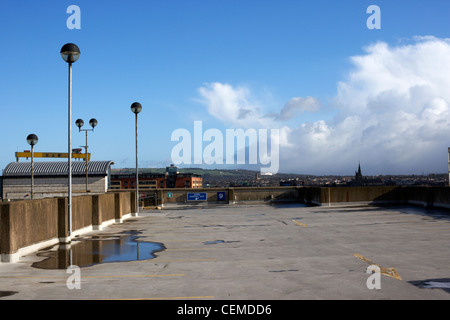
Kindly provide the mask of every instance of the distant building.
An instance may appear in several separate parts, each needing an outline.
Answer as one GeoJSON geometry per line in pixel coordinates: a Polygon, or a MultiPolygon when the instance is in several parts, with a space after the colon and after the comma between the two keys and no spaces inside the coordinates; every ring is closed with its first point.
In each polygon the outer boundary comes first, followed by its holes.
{"type": "MultiPolygon", "coordinates": [[[[68,188],[68,163],[64,161],[56,161],[52,162],[34,162],[34,180],[33,199],[61,196],[67,196],[68,188]]],[[[18,200],[30,198],[31,194],[31,162],[12,162],[7,165],[3,172],[3,186],[2,195],[3,199],[18,200]]],[[[110,171],[114,161],[88,161],[88,189],[90,194],[95,193],[104,193],[108,190],[111,180],[110,171]]],[[[86,192],[86,163],[84,162],[72,162],[72,191],[76,194],[86,192]]]]}
{"type": "Polygon", "coordinates": [[[358,169],[359,170],[355,171],[355,179],[350,182],[349,183],[350,186],[379,186],[384,185],[384,181],[380,178],[371,178],[363,177],[360,164],[358,165],[358,169]]]}
{"type": "MultiPolygon", "coordinates": [[[[166,173],[139,173],[139,177],[138,181],[140,190],[160,188],[202,188],[202,176],[194,173],[179,173],[177,167],[171,165],[170,167],[166,167],[166,173]]],[[[124,174],[119,172],[111,174],[111,189],[135,189],[136,175],[128,173],[124,174]]]]}
{"type": "Polygon", "coordinates": [[[356,183],[362,183],[363,179],[363,176],[362,175],[360,163],[359,163],[358,167],[358,171],[355,172],[355,179],[356,183]]]}

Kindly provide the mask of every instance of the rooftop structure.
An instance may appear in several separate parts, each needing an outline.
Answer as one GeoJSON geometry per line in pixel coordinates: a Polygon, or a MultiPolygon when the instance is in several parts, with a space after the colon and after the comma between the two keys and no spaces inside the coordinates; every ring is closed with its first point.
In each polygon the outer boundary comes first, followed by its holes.
{"type": "MultiPolygon", "coordinates": [[[[34,162],[34,198],[42,198],[67,195],[67,181],[68,163],[64,161],[57,161],[53,162],[34,162]]],[[[90,161],[87,168],[88,184],[88,188],[86,188],[86,162],[72,162],[73,192],[82,192],[103,193],[107,192],[110,182],[110,171],[114,161],[90,161]]],[[[31,185],[31,162],[10,162],[3,171],[3,183],[2,198],[12,200],[26,199],[30,197],[31,185]]]]}

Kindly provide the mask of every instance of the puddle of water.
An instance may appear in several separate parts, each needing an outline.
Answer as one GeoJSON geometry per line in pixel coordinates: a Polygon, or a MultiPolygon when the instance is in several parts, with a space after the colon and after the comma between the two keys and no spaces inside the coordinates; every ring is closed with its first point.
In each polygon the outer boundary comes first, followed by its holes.
{"type": "Polygon", "coordinates": [[[79,240],[73,241],[71,245],[67,246],[61,246],[57,245],[49,249],[39,252],[38,256],[48,257],[41,261],[33,263],[32,267],[44,269],[66,269],[71,265],[76,265],[80,267],[86,267],[101,263],[119,262],[145,260],[155,258],[155,253],[165,249],[164,244],[153,242],[139,241],[139,231],[134,230],[111,236],[95,236],[87,238],[80,238],[79,240]]]}
{"type": "Polygon", "coordinates": [[[449,293],[450,293],[450,279],[448,278],[445,278],[441,279],[431,279],[420,281],[410,281],[412,284],[420,288],[429,289],[441,289],[449,293]]]}

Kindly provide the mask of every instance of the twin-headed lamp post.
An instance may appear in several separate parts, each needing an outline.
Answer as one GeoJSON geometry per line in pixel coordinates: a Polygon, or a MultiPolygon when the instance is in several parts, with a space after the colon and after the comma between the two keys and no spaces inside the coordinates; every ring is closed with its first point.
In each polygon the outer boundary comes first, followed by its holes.
{"type": "Polygon", "coordinates": [[[92,128],[93,129],[82,129],[80,128],[84,125],[84,121],[81,119],[77,119],[75,123],[79,129],[79,132],[84,131],[85,131],[86,142],[85,149],[85,153],[86,173],[86,192],[89,192],[88,187],[88,131],[90,131],[94,132],[94,128],[96,127],[98,123],[96,119],[92,118],[93,119],[90,119],[89,123],[92,128]]]}

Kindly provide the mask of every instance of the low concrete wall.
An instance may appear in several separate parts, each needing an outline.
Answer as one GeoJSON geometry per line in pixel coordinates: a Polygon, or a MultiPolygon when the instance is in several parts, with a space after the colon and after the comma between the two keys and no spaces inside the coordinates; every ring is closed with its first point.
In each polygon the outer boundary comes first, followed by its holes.
{"type": "Polygon", "coordinates": [[[398,202],[402,200],[401,193],[401,188],[386,186],[377,186],[375,187],[338,187],[320,188],[320,198],[319,205],[327,205],[349,203],[381,203],[398,202]]]}
{"type": "Polygon", "coordinates": [[[8,261],[9,257],[4,255],[9,255],[15,253],[20,249],[34,244],[46,241],[54,242],[58,237],[58,229],[59,225],[58,216],[58,204],[57,199],[46,199],[42,200],[18,201],[0,205],[0,253],[3,255],[1,261],[8,261]]]}
{"type": "Polygon", "coordinates": [[[190,189],[156,189],[144,191],[156,202],[152,204],[161,207],[169,207],[180,205],[223,204],[242,204],[288,202],[297,202],[315,205],[330,206],[343,205],[392,203],[442,207],[450,208],[450,187],[407,186],[369,186],[367,187],[258,187],[236,188],[212,188],[190,189]],[[206,193],[206,200],[198,201],[188,201],[187,193],[206,193]],[[219,199],[217,193],[221,193],[224,197],[219,199]]]}
{"type": "Polygon", "coordinates": [[[182,189],[172,189],[166,188],[162,189],[146,190],[145,193],[157,202],[154,204],[158,206],[187,205],[212,204],[245,204],[267,202],[299,202],[300,187],[249,187],[247,188],[216,188],[182,189]],[[206,193],[206,200],[196,201],[192,201],[188,200],[188,193],[206,193]]]}
{"type": "Polygon", "coordinates": [[[406,203],[425,206],[430,206],[446,208],[450,208],[450,187],[438,187],[416,186],[409,187],[402,187],[403,202],[406,203]]]}
{"type": "Polygon", "coordinates": [[[111,223],[118,222],[136,212],[134,198],[136,192],[122,192],[117,194],[111,193],[99,195],[72,197],[72,235],[68,235],[68,198],[56,198],[15,201],[0,204],[0,251],[1,257],[0,262],[15,262],[21,256],[48,246],[62,242],[69,241],[71,237],[93,230],[97,230],[111,223]]]}
{"type": "MultiPolygon", "coordinates": [[[[422,186],[400,187],[378,186],[374,187],[282,187],[252,188],[213,188],[191,189],[156,189],[144,191],[154,199],[156,205],[162,208],[183,205],[222,204],[247,204],[262,203],[295,202],[326,206],[387,203],[400,204],[409,204],[450,208],[450,187],[430,187],[422,186]],[[206,193],[206,200],[200,201],[188,201],[187,193],[206,193]]],[[[1,261],[13,261],[26,252],[32,252],[49,245],[70,240],[68,233],[68,221],[67,198],[52,198],[50,199],[25,200],[0,204],[0,245],[1,261]]],[[[122,191],[97,195],[73,197],[72,218],[73,224],[71,237],[84,232],[101,229],[104,225],[121,221],[136,212],[135,192],[122,191]]]]}

